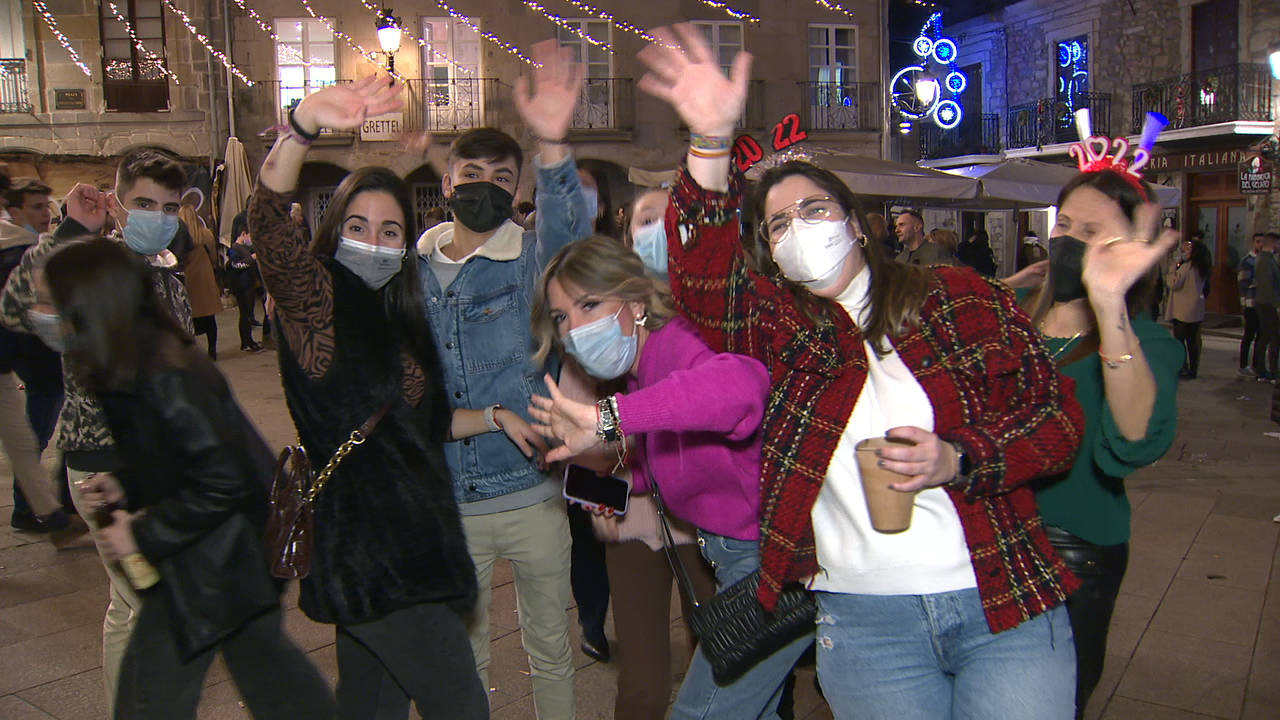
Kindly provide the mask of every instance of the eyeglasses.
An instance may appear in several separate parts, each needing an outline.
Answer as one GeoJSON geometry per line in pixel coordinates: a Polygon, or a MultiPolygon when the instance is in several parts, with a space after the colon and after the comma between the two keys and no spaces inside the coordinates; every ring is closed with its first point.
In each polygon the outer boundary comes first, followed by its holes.
{"type": "Polygon", "coordinates": [[[827,196],[813,196],[799,201],[770,216],[759,225],[759,232],[771,243],[778,243],[790,226],[793,219],[798,219],[807,222],[817,222],[833,219],[843,219],[845,212],[837,201],[827,196]]]}

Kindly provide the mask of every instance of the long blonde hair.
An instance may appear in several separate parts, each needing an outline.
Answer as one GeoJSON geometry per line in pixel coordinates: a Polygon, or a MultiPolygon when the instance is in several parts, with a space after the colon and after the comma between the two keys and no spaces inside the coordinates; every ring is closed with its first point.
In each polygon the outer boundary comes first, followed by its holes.
{"type": "Polygon", "coordinates": [[[599,235],[594,235],[562,248],[547,265],[536,288],[531,314],[533,336],[538,343],[534,359],[541,363],[553,349],[562,350],[561,339],[550,313],[547,295],[548,286],[553,278],[571,284],[592,295],[643,303],[646,308],[647,319],[643,326],[651,332],[660,328],[676,315],[668,285],[649,274],[639,257],[616,239],[599,235]]]}
{"type": "Polygon", "coordinates": [[[944,249],[953,256],[957,255],[959,248],[959,236],[953,231],[946,228],[936,228],[926,235],[926,241],[933,242],[944,249]]]}

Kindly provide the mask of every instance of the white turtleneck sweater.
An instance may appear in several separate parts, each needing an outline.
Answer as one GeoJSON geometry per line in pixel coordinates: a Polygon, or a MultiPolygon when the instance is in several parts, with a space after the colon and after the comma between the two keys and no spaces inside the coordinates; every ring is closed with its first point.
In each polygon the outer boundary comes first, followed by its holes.
{"type": "MultiPolygon", "coordinates": [[[[976,587],[976,580],[959,515],[945,490],[935,487],[916,494],[911,527],[899,534],[884,534],[872,529],[854,449],[860,440],[883,435],[892,427],[911,426],[934,431],[933,407],[927,395],[895,350],[880,358],[870,344],[864,342],[869,366],[868,376],[829,466],[823,488],[811,512],[820,571],[810,582],[811,589],[839,593],[877,595],[907,595],[940,593],[976,587]]],[[[869,315],[870,270],[865,267],[836,299],[857,326],[863,327],[869,315]]]]}

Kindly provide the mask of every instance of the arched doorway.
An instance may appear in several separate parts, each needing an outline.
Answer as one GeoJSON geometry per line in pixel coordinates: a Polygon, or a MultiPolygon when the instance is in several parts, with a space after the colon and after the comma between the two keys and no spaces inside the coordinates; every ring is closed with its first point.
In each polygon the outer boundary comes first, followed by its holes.
{"type": "Polygon", "coordinates": [[[299,186],[296,196],[306,212],[308,222],[313,231],[319,227],[320,221],[337,187],[350,172],[338,165],[325,162],[305,162],[302,167],[299,179],[299,186]]]}
{"type": "Polygon", "coordinates": [[[443,210],[446,220],[452,219],[446,199],[443,194],[441,187],[441,178],[429,164],[423,164],[408,174],[405,179],[410,189],[414,210],[414,226],[420,234],[424,225],[424,217],[427,212],[436,208],[443,210]]]}

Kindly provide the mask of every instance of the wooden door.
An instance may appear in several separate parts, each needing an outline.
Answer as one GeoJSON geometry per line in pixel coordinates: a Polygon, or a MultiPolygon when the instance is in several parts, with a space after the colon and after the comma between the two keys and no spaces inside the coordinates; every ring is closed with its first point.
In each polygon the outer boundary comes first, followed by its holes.
{"type": "Polygon", "coordinates": [[[1192,7],[1192,72],[1199,72],[1238,64],[1238,0],[1210,0],[1192,7]]]}
{"type": "Polygon", "coordinates": [[[1204,241],[1211,253],[1213,264],[1210,293],[1206,301],[1206,310],[1237,315],[1240,311],[1236,280],[1236,273],[1240,259],[1248,250],[1246,200],[1239,194],[1236,174],[1231,172],[1189,174],[1190,199],[1187,232],[1202,231],[1205,236],[1204,241]]]}

